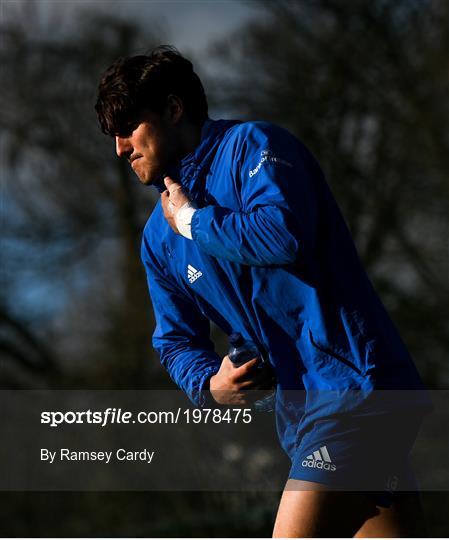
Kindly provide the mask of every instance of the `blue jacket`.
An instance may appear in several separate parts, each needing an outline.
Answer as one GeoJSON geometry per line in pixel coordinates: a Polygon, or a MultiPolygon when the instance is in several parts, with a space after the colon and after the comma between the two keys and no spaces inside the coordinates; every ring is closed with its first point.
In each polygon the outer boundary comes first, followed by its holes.
{"type": "MultiPolygon", "coordinates": [[[[277,126],[264,122],[208,121],[203,128],[200,146],[169,174],[181,183],[199,207],[192,219],[192,240],[174,234],[164,217],[159,201],[145,227],[142,245],[142,259],[146,269],[156,321],[153,343],[171,377],[198,406],[204,405],[204,387],[208,379],[217,372],[222,359],[215,352],[209,337],[209,320],[227,333],[238,332],[251,339],[266,353],[277,375],[277,425],[282,446],[291,455],[299,437],[318,418],[354,409],[370,402],[375,389],[421,389],[422,385],[414,364],[362,267],[349,232],[319,166],[311,154],[293,135],[277,126]]],[[[427,406],[426,399],[417,402],[415,394],[401,406],[427,406]]]]}

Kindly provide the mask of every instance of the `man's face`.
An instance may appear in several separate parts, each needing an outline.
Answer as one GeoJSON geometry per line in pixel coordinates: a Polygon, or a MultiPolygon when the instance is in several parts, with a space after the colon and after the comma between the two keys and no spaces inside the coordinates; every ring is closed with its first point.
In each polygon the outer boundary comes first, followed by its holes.
{"type": "Polygon", "coordinates": [[[141,121],[129,136],[115,136],[117,156],[121,157],[125,157],[129,162],[133,170],[143,184],[149,185],[162,178],[168,165],[173,163],[176,159],[177,151],[177,142],[176,129],[170,121],[167,115],[161,116],[151,112],[146,112],[141,121]]]}

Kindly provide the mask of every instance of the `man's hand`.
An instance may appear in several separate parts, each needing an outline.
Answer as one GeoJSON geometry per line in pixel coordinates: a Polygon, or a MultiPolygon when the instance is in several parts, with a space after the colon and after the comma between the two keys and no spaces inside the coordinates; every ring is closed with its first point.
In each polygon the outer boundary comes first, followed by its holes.
{"type": "Polygon", "coordinates": [[[209,380],[209,388],[212,396],[217,403],[224,405],[247,405],[251,400],[249,399],[248,390],[257,390],[273,388],[274,384],[273,373],[270,366],[265,365],[261,368],[257,366],[260,360],[255,358],[238,367],[234,365],[227,355],[225,356],[218,372],[209,380]]]}
{"type": "Polygon", "coordinates": [[[177,234],[180,234],[176,224],[176,215],[180,208],[184,206],[185,204],[190,202],[190,200],[182,188],[181,184],[177,183],[168,176],[164,178],[164,183],[167,188],[168,189],[161,194],[161,202],[164,215],[173,231],[177,234]]]}

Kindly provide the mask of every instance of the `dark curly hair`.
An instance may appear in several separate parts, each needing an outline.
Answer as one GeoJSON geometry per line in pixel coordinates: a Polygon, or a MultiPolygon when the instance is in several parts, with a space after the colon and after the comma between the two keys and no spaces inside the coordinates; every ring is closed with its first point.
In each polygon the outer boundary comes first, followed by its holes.
{"type": "Polygon", "coordinates": [[[167,98],[171,93],[177,96],[182,100],[186,115],[193,123],[201,125],[208,116],[208,104],[202,83],[194,71],[192,63],[181,55],[173,46],[159,46],[151,51],[148,55],[143,55],[120,58],[109,67],[103,75],[99,84],[97,100],[95,107],[102,131],[106,134],[113,136],[118,135],[124,136],[129,135],[141,120],[142,113],[146,110],[162,114],[167,104],[167,98]]]}

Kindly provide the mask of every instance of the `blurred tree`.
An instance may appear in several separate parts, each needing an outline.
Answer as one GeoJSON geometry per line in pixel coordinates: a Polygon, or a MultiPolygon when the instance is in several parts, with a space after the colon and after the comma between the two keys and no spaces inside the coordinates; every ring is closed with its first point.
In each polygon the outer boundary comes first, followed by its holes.
{"type": "MultiPolygon", "coordinates": [[[[213,109],[233,110],[240,116],[273,120],[293,130],[317,155],[339,200],[373,280],[420,361],[420,367],[431,385],[439,379],[447,349],[447,325],[444,309],[448,300],[447,274],[447,96],[448,4],[436,1],[391,0],[279,2],[256,3],[259,12],[253,21],[211,54],[220,66],[210,84],[213,109]]],[[[116,18],[85,14],[75,19],[71,32],[57,19],[42,27],[38,2],[15,3],[19,12],[9,20],[2,17],[0,50],[3,80],[0,107],[2,166],[2,247],[0,314],[0,352],[4,353],[2,377],[7,373],[9,385],[103,386],[136,388],[147,385],[146,368],[149,362],[152,323],[143,272],[138,258],[140,230],[155,201],[150,190],[147,194],[125,167],[115,160],[113,145],[99,133],[93,108],[99,75],[116,57],[139,52],[157,42],[145,28],[145,40],[137,26],[116,18]]],[[[3,494],[0,506],[0,520],[6,536],[151,536],[269,536],[279,494],[275,493],[166,493],[55,493],[3,494]]],[[[447,532],[438,504],[427,498],[435,517],[430,536],[447,532]]],[[[168,379],[157,370],[151,374],[151,384],[168,379]]]]}
{"type": "MultiPolygon", "coordinates": [[[[33,343],[42,360],[39,365],[49,383],[54,375],[56,355],[65,377],[58,376],[51,384],[123,387],[138,387],[146,384],[151,351],[150,338],[153,325],[143,269],[139,259],[141,231],[155,201],[155,193],[145,193],[127,165],[115,159],[113,141],[100,134],[93,106],[100,74],[117,57],[141,52],[142,35],[136,26],[120,19],[101,15],[82,15],[76,23],[76,32],[61,31],[61,20],[56,33],[40,28],[40,36],[29,31],[30,20],[36,22],[38,11],[35,3],[21,3],[19,16],[2,24],[1,57],[3,78],[1,103],[2,193],[2,304],[0,323],[4,329],[0,346],[11,362],[2,361],[4,369],[18,381],[17,366],[30,368],[33,364],[21,342],[33,343]]],[[[146,47],[157,44],[153,36],[145,36],[146,47]]]]}
{"type": "Polygon", "coordinates": [[[449,350],[449,330],[447,312],[449,297],[448,270],[449,202],[448,61],[449,3],[441,0],[383,0],[352,3],[344,0],[318,0],[303,2],[281,0],[276,2],[258,2],[259,15],[249,25],[208,52],[216,60],[210,71],[210,86],[216,107],[234,110],[238,117],[275,121],[295,133],[316,155],[340,204],[368,272],[416,359],[423,376],[432,387],[449,385],[447,358],[449,350]]]}

